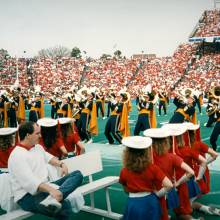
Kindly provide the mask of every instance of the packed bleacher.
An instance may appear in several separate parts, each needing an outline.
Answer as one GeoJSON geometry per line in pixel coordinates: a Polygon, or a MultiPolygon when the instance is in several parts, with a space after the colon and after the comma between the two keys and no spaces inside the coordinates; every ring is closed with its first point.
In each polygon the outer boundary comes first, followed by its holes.
{"type": "Polygon", "coordinates": [[[220,12],[217,8],[216,10],[209,10],[205,11],[199,21],[193,36],[191,37],[207,37],[216,36],[220,36],[220,12]]]}

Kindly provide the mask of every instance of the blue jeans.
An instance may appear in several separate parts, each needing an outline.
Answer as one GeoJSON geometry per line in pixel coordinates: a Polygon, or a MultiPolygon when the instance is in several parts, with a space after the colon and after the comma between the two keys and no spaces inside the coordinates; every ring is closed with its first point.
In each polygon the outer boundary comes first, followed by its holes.
{"type": "Polygon", "coordinates": [[[46,208],[42,207],[43,206],[39,203],[44,200],[49,194],[49,193],[44,192],[40,192],[35,195],[30,195],[32,194],[28,193],[24,196],[17,202],[22,209],[26,211],[29,211],[34,213],[38,213],[52,217],[54,217],[57,219],[63,220],[68,219],[68,217],[72,214],[72,210],[71,205],[69,201],[64,199],[68,196],[68,195],[74,191],[77,187],[81,185],[83,178],[83,177],[80,171],[75,171],[54,182],[52,182],[59,186],[59,191],[61,191],[63,195],[63,199],[61,202],[62,206],[61,210],[57,213],[52,212],[46,208]]]}

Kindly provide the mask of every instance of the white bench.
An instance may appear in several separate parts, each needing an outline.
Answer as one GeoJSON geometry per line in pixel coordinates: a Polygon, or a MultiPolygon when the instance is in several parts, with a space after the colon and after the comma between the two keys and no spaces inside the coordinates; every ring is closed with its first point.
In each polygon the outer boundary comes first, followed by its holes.
{"type": "MultiPolygon", "coordinates": [[[[93,180],[92,175],[103,170],[101,156],[100,151],[93,151],[76,157],[70,158],[63,160],[67,166],[70,172],[76,170],[80,170],[85,178],[87,175],[89,178],[89,183],[85,184],[75,189],[84,195],[90,194],[90,205],[85,205],[82,210],[91,213],[99,215],[113,219],[122,219],[122,215],[114,212],[112,212],[110,199],[108,187],[113,184],[118,183],[119,177],[117,176],[109,176],[101,178],[97,180],[93,180]],[[100,209],[95,207],[94,192],[101,189],[105,189],[105,197],[107,208],[107,210],[100,209]]],[[[16,210],[0,216],[0,220],[6,220],[23,219],[33,215],[33,213],[24,211],[20,209],[16,210]]]]}

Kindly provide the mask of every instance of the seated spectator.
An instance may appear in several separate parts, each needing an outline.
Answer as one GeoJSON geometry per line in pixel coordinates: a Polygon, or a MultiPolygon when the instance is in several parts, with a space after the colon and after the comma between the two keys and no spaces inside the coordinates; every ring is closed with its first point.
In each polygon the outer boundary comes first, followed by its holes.
{"type": "Polygon", "coordinates": [[[83,177],[80,171],[75,171],[69,174],[67,166],[52,155],[46,152],[40,144],[39,146],[40,131],[40,127],[33,122],[25,122],[19,126],[18,133],[19,133],[20,141],[10,155],[8,165],[12,186],[12,190],[14,197],[14,199],[22,209],[35,213],[40,213],[49,216],[64,220],[68,219],[72,212],[75,205],[75,200],[73,206],[73,194],[70,195],[82,182],[83,177]],[[49,164],[56,167],[60,167],[63,177],[52,184],[48,182],[49,178],[47,165],[49,164]]]}

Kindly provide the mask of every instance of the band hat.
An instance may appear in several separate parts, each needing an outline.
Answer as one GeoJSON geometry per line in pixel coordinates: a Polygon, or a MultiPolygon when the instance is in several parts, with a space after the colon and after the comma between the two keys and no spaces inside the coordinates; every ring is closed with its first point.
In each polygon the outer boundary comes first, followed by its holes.
{"type": "Polygon", "coordinates": [[[183,124],[186,128],[188,130],[195,130],[199,129],[200,125],[201,124],[194,124],[190,122],[184,122],[183,124]]]}
{"type": "Polygon", "coordinates": [[[162,129],[166,129],[167,132],[169,132],[170,136],[178,136],[184,134],[187,130],[185,126],[179,126],[175,128],[173,127],[174,128],[170,127],[162,127],[162,129]]]}
{"type": "Polygon", "coordinates": [[[127,147],[137,149],[145,149],[151,146],[152,144],[152,139],[148,137],[136,136],[128,136],[130,137],[126,137],[122,139],[122,144],[127,147]]]}
{"type": "Polygon", "coordinates": [[[5,128],[0,128],[0,136],[4,136],[9,135],[16,133],[18,129],[17,128],[7,127],[5,128]]]}
{"type": "Polygon", "coordinates": [[[160,128],[152,128],[148,129],[143,132],[144,136],[154,138],[165,138],[170,136],[170,134],[167,130],[160,128]]]}
{"type": "Polygon", "coordinates": [[[170,123],[168,124],[164,124],[162,127],[162,129],[167,130],[170,134],[170,136],[177,136],[181,135],[187,131],[187,129],[185,125],[178,123],[170,123]]]}
{"type": "Polygon", "coordinates": [[[58,118],[57,121],[59,121],[60,124],[66,124],[71,123],[75,121],[75,119],[66,117],[62,117],[64,118],[58,118]]]}
{"type": "Polygon", "coordinates": [[[54,119],[50,118],[42,118],[38,120],[37,123],[39,126],[48,127],[52,127],[57,125],[58,123],[58,121],[54,119]]]}

